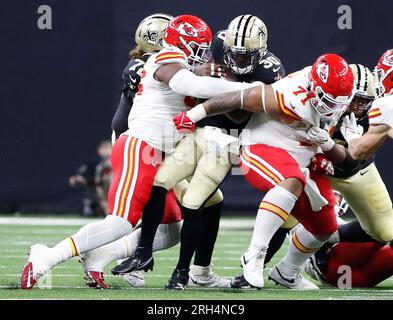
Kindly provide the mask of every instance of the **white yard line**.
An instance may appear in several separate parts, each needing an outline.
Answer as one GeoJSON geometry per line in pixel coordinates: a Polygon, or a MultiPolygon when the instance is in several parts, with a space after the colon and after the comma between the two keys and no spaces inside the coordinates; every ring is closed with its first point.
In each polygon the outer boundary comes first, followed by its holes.
{"type": "MultiPolygon", "coordinates": [[[[88,223],[103,220],[101,219],[72,218],[38,217],[35,218],[31,217],[28,218],[24,217],[0,217],[0,225],[9,225],[32,226],[82,226],[88,223]]],[[[249,219],[223,219],[220,224],[220,228],[230,230],[234,229],[236,230],[243,229],[252,229],[254,224],[254,219],[253,218],[249,219]]]]}

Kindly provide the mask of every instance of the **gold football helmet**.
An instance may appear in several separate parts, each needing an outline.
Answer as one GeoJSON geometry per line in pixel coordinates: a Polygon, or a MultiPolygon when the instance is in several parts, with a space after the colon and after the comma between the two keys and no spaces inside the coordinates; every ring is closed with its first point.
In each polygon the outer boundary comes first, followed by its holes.
{"type": "Polygon", "coordinates": [[[227,29],[223,45],[224,45],[224,61],[237,75],[244,75],[253,71],[258,64],[260,60],[267,48],[267,44],[268,34],[267,29],[263,21],[257,17],[249,14],[239,16],[231,21],[227,29]]]}

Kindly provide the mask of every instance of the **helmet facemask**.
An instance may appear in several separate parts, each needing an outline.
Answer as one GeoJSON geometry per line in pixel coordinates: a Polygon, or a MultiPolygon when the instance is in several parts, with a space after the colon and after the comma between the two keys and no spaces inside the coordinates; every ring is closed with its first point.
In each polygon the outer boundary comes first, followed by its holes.
{"type": "Polygon", "coordinates": [[[310,98],[311,103],[315,109],[321,117],[323,121],[330,123],[336,123],[344,112],[346,111],[347,107],[353,98],[353,94],[349,97],[345,96],[338,96],[335,98],[329,94],[324,92],[324,90],[318,85],[314,90],[314,97],[310,98]]]}
{"type": "Polygon", "coordinates": [[[212,58],[211,46],[210,43],[198,43],[194,41],[186,42],[183,37],[180,37],[180,41],[184,46],[186,50],[182,49],[186,54],[188,58],[187,64],[191,67],[191,70],[193,70],[199,65],[204,64],[209,62],[212,58]]]}
{"type": "Polygon", "coordinates": [[[258,65],[264,52],[265,51],[261,49],[247,50],[243,48],[239,49],[240,48],[229,47],[224,44],[224,63],[237,75],[245,75],[250,73],[254,71],[254,70],[258,65]]]}

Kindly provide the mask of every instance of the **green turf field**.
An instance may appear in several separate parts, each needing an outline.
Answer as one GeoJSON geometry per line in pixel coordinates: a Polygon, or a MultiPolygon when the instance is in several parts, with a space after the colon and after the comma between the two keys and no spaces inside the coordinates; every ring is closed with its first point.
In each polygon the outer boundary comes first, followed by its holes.
{"type": "MultiPolygon", "coordinates": [[[[128,286],[122,279],[109,275],[110,265],[107,270],[106,279],[110,289],[106,290],[90,289],[84,285],[80,264],[74,259],[58,266],[51,271],[50,277],[44,280],[52,289],[36,288],[30,291],[23,291],[19,289],[20,270],[26,261],[26,255],[29,245],[36,243],[52,245],[78,230],[80,226],[69,224],[67,219],[60,221],[61,225],[29,225],[23,224],[24,218],[20,218],[19,224],[9,224],[0,217],[0,299],[145,299],[187,299],[191,300],[202,299],[316,299],[393,299],[393,277],[373,289],[361,289],[343,290],[323,288],[319,291],[305,292],[291,291],[275,285],[266,279],[266,288],[262,290],[253,290],[235,291],[231,290],[195,289],[189,288],[182,292],[170,292],[163,290],[164,285],[176,264],[179,246],[155,254],[155,270],[146,274],[146,288],[140,289],[134,289],[128,286]]],[[[220,230],[213,261],[215,271],[223,276],[231,277],[240,273],[239,258],[242,252],[247,248],[252,231],[244,226],[240,229],[235,229],[231,227],[220,230]]],[[[287,243],[270,264],[268,268],[282,256],[287,248],[287,243]]],[[[45,219],[36,219],[36,223],[44,223],[45,219]]],[[[242,220],[251,223],[252,221],[242,220]]]]}

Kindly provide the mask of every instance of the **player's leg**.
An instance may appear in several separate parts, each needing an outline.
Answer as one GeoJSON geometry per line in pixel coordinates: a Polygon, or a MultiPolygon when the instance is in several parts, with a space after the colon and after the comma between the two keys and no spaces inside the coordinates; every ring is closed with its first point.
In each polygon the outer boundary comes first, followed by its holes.
{"type": "MultiPolygon", "coordinates": [[[[193,176],[185,193],[182,199],[182,205],[180,205],[182,213],[183,221],[179,259],[175,270],[166,286],[167,289],[184,289],[188,282],[188,274],[192,257],[199,242],[201,230],[207,226],[202,224],[200,209],[207,200],[216,190],[231,168],[231,164],[228,153],[221,154],[216,152],[216,150],[210,150],[204,142],[203,131],[199,131],[197,138],[198,139],[198,147],[203,153],[199,160],[193,176]]],[[[204,271],[210,271],[210,269],[195,268],[195,271],[202,275],[204,271]]]]}
{"type": "Polygon", "coordinates": [[[308,198],[304,192],[302,194],[292,213],[295,218],[302,224],[293,232],[291,237],[290,246],[287,253],[281,261],[273,267],[269,274],[269,278],[280,284],[292,289],[318,289],[315,285],[307,281],[300,275],[300,269],[304,262],[312,255],[319,250],[325,242],[337,229],[337,223],[334,210],[335,198],[329,182],[325,176],[312,172],[310,177],[317,185],[321,194],[329,203],[317,212],[313,212],[308,198]]]}
{"type": "MultiPolygon", "coordinates": [[[[277,252],[281,248],[291,229],[296,226],[298,222],[293,216],[289,215],[287,219],[283,225],[278,229],[271,239],[269,243],[264,262],[264,267],[268,264],[277,252]]],[[[240,289],[248,289],[252,287],[250,285],[244,277],[243,273],[242,273],[232,279],[230,284],[231,288],[240,289]]]]}
{"type": "Polygon", "coordinates": [[[57,264],[70,258],[109,243],[118,239],[126,234],[130,233],[138,220],[141,210],[140,205],[135,203],[141,199],[136,200],[136,198],[147,197],[139,194],[141,192],[146,192],[148,198],[156,169],[150,164],[143,164],[142,157],[143,152],[147,144],[141,140],[128,136],[122,136],[116,143],[111,154],[111,158],[113,170],[113,178],[108,197],[109,210],[110,214],[102,221],[91,223],[81,228],[77,233],[62,241],[52,248],[40,245],[33,246],[30,251],[28,264],[26,265],[22,274],[22,287],[27,288],[32,287],[37,279],[44,273],[57,264]],[[140,188],[141,180],[144,180],[145,184],[143,188],[140,188]],[[151,175],[151,182],[146,178],[151,175]]]}
{"type": "Polygon", "coordinates": [[[229,287],[229,280],[221,277],[212,271],[212,263],[211,263],[213,252],[217,237],[220,223],[221,213],[223,202],[223,193],[218,189],[214,195],[208,199],[201,211],[201,235],[195,251],[194,263],[190,268],[190,278],[189,285],[198,285],[208,287],[229,287]]]}
{"type": "MultiPolygon", "coordinates": [[[[106,245],[87,252],[81,258],[87,284],[92,287],[101,287],[106,288],[103,278],[103,274],[105,266],[114,261],[123,259],[132,256],[139,244],[140,240],[141,231],[138,227],[130,234],[125,236],[118,240],[106,245]]],[[[165,211],[163,219],[157,229],[153,243],[153,252],[167,249],[177,244],[180,238],[180,232],[182,223],[180,210],[176,202],[175,192],[171,191],[166,195],[165,211]]],[[[136,277],[134,274],[125,274],[124,279],[133,286],[141,286],[140,284],[143,279],[143,274],[136,277]]]]}
{"type": "Polygon", "coordinates": [[[333,188],[342,194],[355,214],[365,232],[371,237],[377,241],[383,243],[393,240],[393,212],[391,199],[384,183],[374,163],[372,163],[366,168],[360,171],[352,177],[345,179],[330,178],[333,188]]]}
{"type": "Polygon", "coordinates": [[[241,169],[247,181],[256,188],[266,193],[261,203],[257,214],[250,246],[242,256],[241,261],[245,278],[252,285],[256,287],[264,287],[263,275],[264,259],[271,239],[276,232],[285,222],[296,203],[305,183],[305,178],[296,161],[284,150],[264,145],[253,145],[248,147],[243,147],[241,157],[241,169]]]}
{"type": "Polygon", "coordinates": [[[117,274],[123,274],[140,269],[139,265],[145,265],[148,261],[152,261],[152,247],[155,234],[164,214],[165,199],[167,192],[175,186],[179,182],[193,174],[198,158],[200,155],[196,147],[194,140],[194,133],[183,138],[176,147],[174,153],[166,156],[155,177],[154,184],[152,191],[152,196],[145,208],[142,219],[140,244],[134,254],[128,259],[124,261],[112,270],[117,274]]]}

